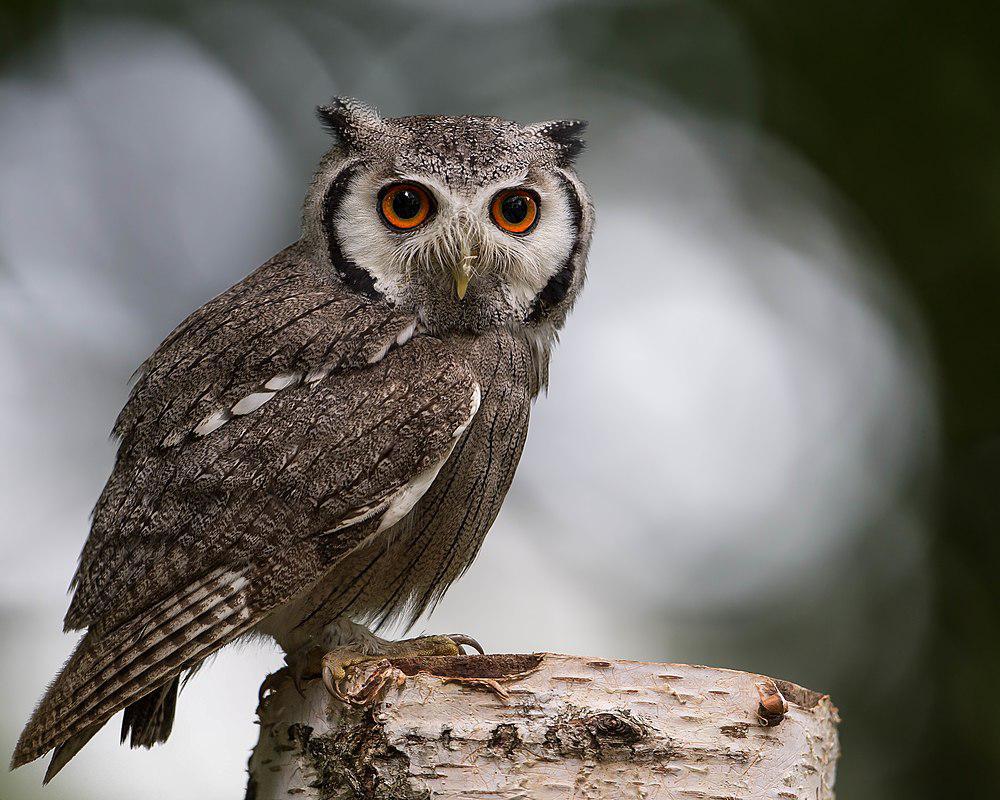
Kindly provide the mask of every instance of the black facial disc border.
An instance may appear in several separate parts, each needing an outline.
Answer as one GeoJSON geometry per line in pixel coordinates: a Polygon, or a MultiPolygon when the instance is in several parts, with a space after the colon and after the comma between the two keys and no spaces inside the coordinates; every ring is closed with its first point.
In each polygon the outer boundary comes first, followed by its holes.
{"type": "Polygon", "coordinates": [[[353,290],[373,300],[381,300],[383,296],[375,287],[375,279],[370,273],[344,254],[334,223],[336,216],[351,181],[362,164],[355,163],[348,166],[339,173],[329,186],[324,197],[322,221],[327,240],[328,254],[332,265],[345,284],[353,290]]]}
{"type": "Polygon", "coordinates": [[[580,246],[583,217],[582,202],[572,181],[560,174],[560,179],[567,192],[575,234],[574,242],[570,252],[560,269],[552,275],[546,284],[536,297],[525,321],[531,323],[538,322],[546,316],[549,311],[565,299],[572,285],[576,268],[576,261],[580,246]]]}

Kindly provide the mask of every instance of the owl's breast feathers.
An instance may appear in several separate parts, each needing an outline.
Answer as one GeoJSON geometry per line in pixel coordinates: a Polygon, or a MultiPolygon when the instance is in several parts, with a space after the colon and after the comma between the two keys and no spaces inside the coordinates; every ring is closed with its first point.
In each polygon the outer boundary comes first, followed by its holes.
{"type": "Polygon", "coordinates": [[[416,319],[387,305],[359,297],[327,278],[293,246],[187,318],[142,366],[136,386],[114,429],[122,441],[113,472],[95,508],[91,532],[80,559],[65,627],[90,630],[42,700],[19,740],[12,763],[17,767],[57,747],[50,775],[117,711],[136,702],[258,624],[272,612],[365,552],[379,531],[400,519],[424,547],[411,566],[424,577],[412,583],[403,575],[391,592],[395,603],[426,604],[465,566],[496,514],[519,456],[534,386],[531,348],[506,332],[441,340],[414,334],[416,319]],[[452,541],[437,565],[426,565],[428,531],[452,541]]]}

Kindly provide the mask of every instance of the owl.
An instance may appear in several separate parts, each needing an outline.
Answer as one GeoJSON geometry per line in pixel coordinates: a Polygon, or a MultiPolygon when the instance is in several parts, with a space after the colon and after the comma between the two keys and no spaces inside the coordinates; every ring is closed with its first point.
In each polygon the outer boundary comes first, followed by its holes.
{"type": "Polygon", "coordinates": [[[588,192],[573,168],[585,122],[554,121],[524,126],[492,116],[421,116],[386,118],[356,100],[337,98],[318,112],[334,139],[307,191],[300,239],[184,320],[139,368],[133,390],[113,429],[120,443],[112,473],[97,503],[75,576],[64,628],[87,632],[33,713],[15,748],[12,769],[54,750],[46,782],[117,712],[124,710],[121,741],[149,748],[171,732],[180,682],[218,649],[244,636],[273,636],[297,678],[321,675],[334,695],[351,664],[384,654],[454,654],[475,640],[458,634],[390,642],[375,634],[389,623],[411,624],[469,567],[505,498],[525,442],[531,403],[547,382],[550,352],[584,281],[594,215],[588,192]]]}

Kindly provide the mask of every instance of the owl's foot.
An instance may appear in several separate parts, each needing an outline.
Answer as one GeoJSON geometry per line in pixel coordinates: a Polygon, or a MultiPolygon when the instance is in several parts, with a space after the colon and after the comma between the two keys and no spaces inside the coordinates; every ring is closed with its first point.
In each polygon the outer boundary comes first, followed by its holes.
{"type": "Polygon", "coordinates": [[[392,677],[392,671],[389,667],[388,658],[408,658],[428,656],[454,656],[463,654],[463,646],[469,646],[484,655],[484,650],[476,640],[463,634],[451,634],[419,637],[395,642],[379,640],[376,652],[364,653],[350,645],[327,652],[321,658],[321,673],[324,684],[331,695],[346,703],[357,705],[367,705],[378,695],[392,677]],[[346,689],[344,684],[349,671],[366,664],[375,667],[358,688],[346,689]]]}

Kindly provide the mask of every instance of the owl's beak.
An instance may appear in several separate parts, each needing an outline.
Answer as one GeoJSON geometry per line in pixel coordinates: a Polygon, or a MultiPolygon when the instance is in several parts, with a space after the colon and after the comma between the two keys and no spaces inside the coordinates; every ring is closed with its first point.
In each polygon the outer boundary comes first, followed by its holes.
{"type": "Polygon", "coordinates": [[[461,250],[461,256],[452,266],[451,270],[457,296],[460,301],[464,298],[472,273],[475,263],[479,257],[478,252],[474,251],[469,245],[463,243],[461,250]]]}

